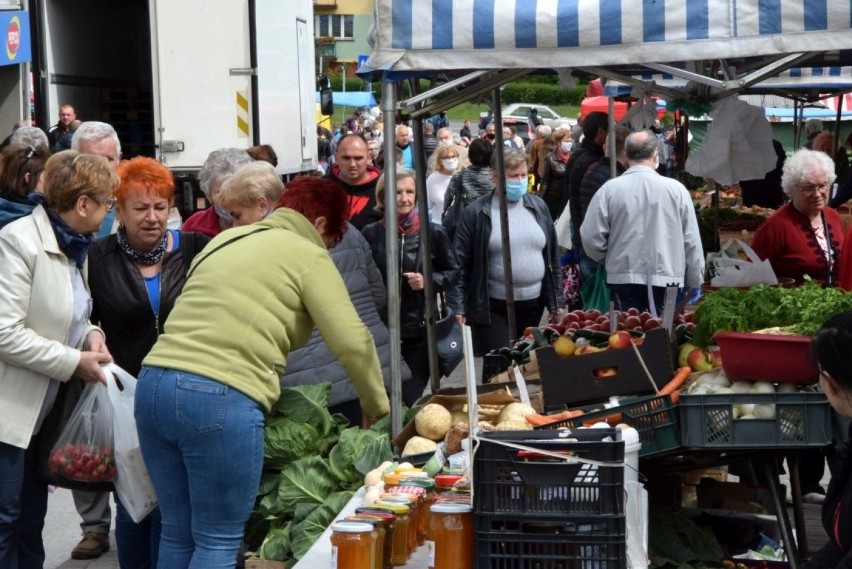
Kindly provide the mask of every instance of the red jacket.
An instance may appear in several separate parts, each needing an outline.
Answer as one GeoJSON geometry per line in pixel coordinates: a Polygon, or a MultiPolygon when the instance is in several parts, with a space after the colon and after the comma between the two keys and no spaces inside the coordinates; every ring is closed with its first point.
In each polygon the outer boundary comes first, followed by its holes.
{"type": "Polygon", "coordinates": [[[212,205],[206,209],[193,213],[182,225],[181,230],[187,232],[199,232],[210,237],[214,237],[220,233],[219,217],[212,205]]]}

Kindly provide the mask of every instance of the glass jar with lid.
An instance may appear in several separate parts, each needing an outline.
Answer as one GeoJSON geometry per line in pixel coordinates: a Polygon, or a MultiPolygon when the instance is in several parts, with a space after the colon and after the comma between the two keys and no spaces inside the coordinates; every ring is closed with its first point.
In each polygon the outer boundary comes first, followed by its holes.
{"type": "Polygon", "coordinates": [[[374,553],[376,533],[373,524],[358,522],[337,522],[331,525],[331,541],[332,546],[331,557],[331,569],[374,569],[374,553]]]}
{"type": "Polygon", "coordinates": [[[451,503],[436,503],[431,508],[431,516],[428,541],[429,559],[428,568],[433,569],[473,569],[473,530],[472,507],[468,505],[451,503]]]}

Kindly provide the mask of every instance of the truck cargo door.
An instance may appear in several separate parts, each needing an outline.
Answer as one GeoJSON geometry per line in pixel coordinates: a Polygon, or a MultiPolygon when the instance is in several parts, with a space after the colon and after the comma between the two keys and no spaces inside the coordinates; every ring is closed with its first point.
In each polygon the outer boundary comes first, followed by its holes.
{"type": "Polygon", "coordinates": [[[210,1],[206,0],[149,0],[152,32],[152,51],[155,103],[155,131],[158,158],[174,170],[198,170],[212,150],[226,147],[246,148],[253,145],[251,94],[252,65],[250,49],[249,0],[210,1]]]}
{"type": "Polygon", "coordinates": [[[283,174],[311,171],[315,170],[317,149],[316,141],[314,48],[313,27],[313,5],[311,0],[254,0],[256,68],[258,142],[272,145],[277,154],[279,162],[278,171],[283,174]]]}

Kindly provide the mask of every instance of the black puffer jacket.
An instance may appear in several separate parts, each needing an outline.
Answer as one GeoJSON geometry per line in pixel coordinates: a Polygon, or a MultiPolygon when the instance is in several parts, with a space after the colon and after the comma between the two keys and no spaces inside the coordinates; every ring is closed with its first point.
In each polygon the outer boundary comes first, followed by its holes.
{"type": "Polygon", "coordinates": [[[800,565],[800,569],[852,569],[852,455],[848,443],[838,447],[838,461],[841,465],[840,472],[832,476],[826,497],[822,507],[822,522],[829,539],[828,543],[819,550],[805,563],[800,565]]]}
{"type": "MultiPolygon", "coordinates": [[[[368,243],[356,228],[350,225],[345,232],[341,241],[329,251],[349,293],[350,299],[361,319],[372,334],[381,365],[385,385],[390,389],[390,372],[389,331],[380,318],[380,312],[384,311],[386,303],[386,289],[381,276],[373,260],[368,243]]],[[[329,407],[358,399],[357,393],[345,370],[330,351],[316,328],[306,345],[289,354],[285,372],[280,381],[282,388],[308,384],[331,383],[332,387],[328,400],[329,407]]],[[[402,380],[406,381],[411,378],[411,372],[403,360],[402,365],[402,380]]]]}
{"type": "Polygon", "coordinates": [[[553,219],[556,220],[561,212],[560,205],[562,202],[562,194],[567,162],[563,162],[560,158],[558,152],[554,151],[547,155],[544,161],[543,168],[543,172],[540,184],[539,195],[546,203],[553,219]]]}
{"type": "MultiPolygon", "coordinates": [[[[460,274],[459,266],[444,228],[437,224],[429,223],[429,233],[432,256],[433,284],[436,293],[445,292],[451,308],[456,311],[461,308],[451,300],[459,297],[457,290],[460,274]]],[[[425,300],[423,291],[414,291],[400,273],[400,303],[401,334],[402,338],[413,338],[422,336],[425,331],[425,300]]],[[[382,275],[384,282],[388,283],[387,266],[387,255],[384,220],[365,226],[362,232],[370,246],[375,263],[382,275]]],[[[423,267],[419,233],[400,236],[401,273],[414,272],[423,273],[423,267]]]]}
{"type": "MultiPolygon", "coordinates": [[[[488,248],[492,225],[491,212],[492,193],[481,198],[465,209],[453,244],[461,271],[460,300],[454,298],[454,303],[462,306],[466,319],[475,324],[490,324],[490,311],[488,289],[489,263],[488,248]]],[[[545,269],[541,293],[544,303],[551,314],[564,305],[561,271],[554,223],[543,200],[528,193],[522,197],[524,207],[533,213],[546,238],[546,245],[542,252],[545,269]]]]}
{"type": "Polygon", "coordinates": [[[142,275],[126,254],[118,247],[116,234],[95,241],[88,250],[88,281],[93,302],[91,320],[104,330],[107,344],[116,364],[132,375],[137,376],[143,360],[155,343],[173,306],[185,283],[187,270],[193,258],[209,241],[208,237],[200,233],[179,232],[179,248],[164,255],[160,275],[160,305],[158,317],[152,310],[146,286],[142,275]]]}
{"type": "MultiPolygon", "coordinates": [[[[603,157],[600,161],[588,170],[582,180],[579,193],[579,217],[574,223],[579,227],[584,219],[590,203],[594,195],[602,185],[611,179],[611,163],[609,157],[603,157]]],[[[618,177],[627,169],[616,161],[616,171],[618,177]]]]}

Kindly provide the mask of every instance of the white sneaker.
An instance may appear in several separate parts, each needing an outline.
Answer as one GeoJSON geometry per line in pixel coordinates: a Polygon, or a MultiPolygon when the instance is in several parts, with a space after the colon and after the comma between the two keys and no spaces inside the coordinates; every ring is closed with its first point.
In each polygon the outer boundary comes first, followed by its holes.
{"type": "Polygon", "coordinates": [[[825,499],[825,495],[817,492],[810,492],[802,495],[802,500],[804,503],[821,504],[825,499]]]}

